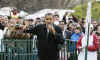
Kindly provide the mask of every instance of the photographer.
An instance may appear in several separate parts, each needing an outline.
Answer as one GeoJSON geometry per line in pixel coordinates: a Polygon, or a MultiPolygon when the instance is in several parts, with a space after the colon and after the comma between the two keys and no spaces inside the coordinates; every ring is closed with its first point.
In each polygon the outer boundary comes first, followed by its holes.
{"type": "Polygon", "coordinates": [[[34,31],[32,31],[35,26],[33,23],[35,21],[33,19],[29,19],[28,22],[29,23],[26,27],[24,32],[27,33],[29,33],[31,39],[33,36],[32,32],[34,31]]]}

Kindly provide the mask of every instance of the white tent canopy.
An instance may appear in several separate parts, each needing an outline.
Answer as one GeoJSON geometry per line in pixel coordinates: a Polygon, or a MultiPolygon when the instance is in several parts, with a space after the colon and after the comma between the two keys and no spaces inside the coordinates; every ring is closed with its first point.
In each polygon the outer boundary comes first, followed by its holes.
{"type": "MultiPolygon", "coordinates": [[[[2,7],[4,8],[0,8],[0,15],[5,16],[9,16],[13,13],[11,11],[15,8],[13,7],[2,7]]],[[[23,17],[28,15],[28,13],[22,10],[22,12],[21,10],[18,14],[18,16],[23,17]]]]}
{"type": "Polygon", "coordinates": [[[11,14],[8,12],[0,11],[0,15],[5,16],[9,16],[11,14]]]}
{"type": "Polygon", "coordinates": [[[4,8],[0,8],[0,11],[8,11],[13,9],[15,7],[2,7],[4,8]]]}
{"type": "MultiPolygon", "coordinates": [[[[38,17],[40,17],[40,18],[45,16],[45,14],[50,13],[56,14],[55,13],[55,11],[58,15],[59,13],[60,19],[61,21],[62,17],[63,15],[64,17],[65,12],[74,13],[75,11],[74,10],[70,10],[60,9],[44,9],[42,10],[41,10],[33,14],[30,14],[30,16],[27,12],[23,11],[21,11],[17,14],[21,17],[25,17],[25,19],[34,19],[38,17]]],[[[5,16],[10,16],[11,15],[11,11],[15,8],[13,7],[2,7],[4,8],[0,8],[0,15],[5,16]]]]}
{"type": "Polygon", "coordinates": [[[11,10],[15,7],[2,7],[4,8],[0,8],[0,15],[5,16],[10,16],[11,12],[11,10]]]}
{"type": "Polygon", "coordinates": [[[56,11],[58,15],[59,14],[61,20],[63,15],[64,17],[65,12],[74,13],[75,11],[76,10],[71,10],[59,9],[44,9],[42,10],[41,10],[33,14],[26,16],[25,19],[34,19],[38,17],[40,17],[40,18],[45,16],[45,14],[49,13],[53,13],[53,15],[56,11]]]}

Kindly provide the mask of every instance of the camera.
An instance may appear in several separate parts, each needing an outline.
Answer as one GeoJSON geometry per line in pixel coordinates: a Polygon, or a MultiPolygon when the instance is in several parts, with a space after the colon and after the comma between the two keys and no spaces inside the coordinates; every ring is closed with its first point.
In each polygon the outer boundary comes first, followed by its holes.
{"type": "Polygon", "coordinates": [[[20,27],[21,29],[20,24],[16,24],[15,27],[15,29],[20,29],[20,27]]]}
{"type": "Polygon", "coordinates": [[[28,33],[32,33],[33,31],[34,26],[33,25],[29,25],[29,27],[28,25],[25,32],[28,33]]]}

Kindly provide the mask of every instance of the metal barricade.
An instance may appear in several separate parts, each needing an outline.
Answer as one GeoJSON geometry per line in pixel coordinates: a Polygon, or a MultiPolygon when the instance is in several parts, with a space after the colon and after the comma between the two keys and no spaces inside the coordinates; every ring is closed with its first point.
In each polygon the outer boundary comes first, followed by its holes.
{"type": "Polygon", "coordinates": [[[58,59],[63,60],[77,60],[77,55],[78,55],[76,47],[76,44],[77,42],[69,40],[68,38],[67,40],[65,40],[64,44],[59,52],[60,57],[59,55],[60,58],[58,59]]]}
{"type": "MultiPolygon", "coordinates": [[[[2,40],[1,48],[2,47],[0,54],[0,60],[38,60],[38,52],[36,44],[37,46],[36,42],[37,43],[36,37],[35,35],[33,40],[31,39],[6,39],[2,40]]],[[[59,53],[60,56],[59,57],[60,60],[77,60],[77,51],[75,48],[75,51],[74,49],[72,53],[70,49],[72,49],[74,45],[72,45],[76,43],[74,41],[66,40],[64,43],[63,47],[62,45],[59,53]]]]}
{"type": "Polygon", "coordinates": [[[5,38],[7,39],[3,39],[1,45],[0,58],[0,60],[38,60],[38,56],[37,51],[38,53],[36,46],[36,39],[31,40],[33,39],[11,39],[5,38]],[[1,48],[4,47],[4,50],[1,48]]]}

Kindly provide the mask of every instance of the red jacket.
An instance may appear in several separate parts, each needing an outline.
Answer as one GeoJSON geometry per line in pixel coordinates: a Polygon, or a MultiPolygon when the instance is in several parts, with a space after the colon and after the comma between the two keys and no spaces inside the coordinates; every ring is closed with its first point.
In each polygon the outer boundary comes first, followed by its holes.
{"type": "MultiPolygon", "coordinates": [[[[98,40],[95,34],[93,34],[93,45],[92,46],[88,46],[88,51],[97,51],[98,49],[98,40]]],[[[81,49],[79,47],[83,46],[82,45],[81,41],[83,37],[84,36],[81,36],[79,41],[78,42],[76,46],[76,47],[79,51],[81,49]]]]}

